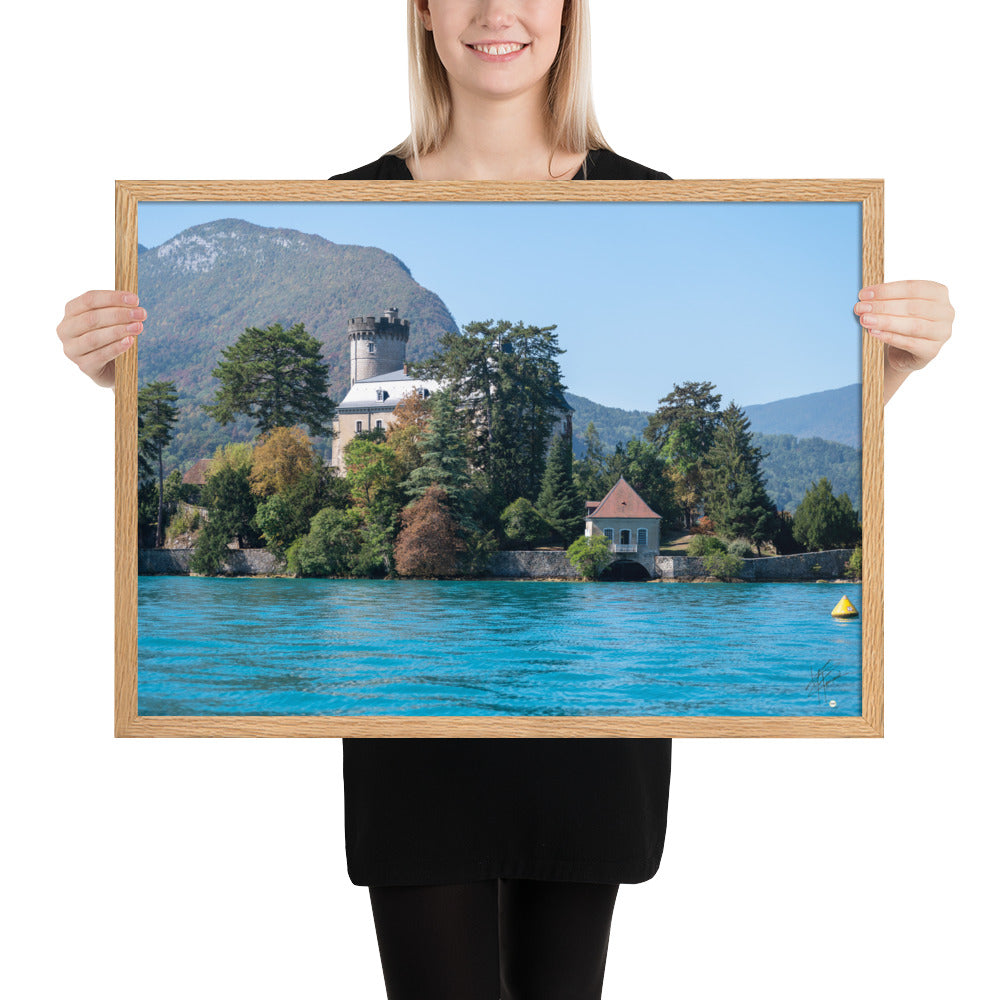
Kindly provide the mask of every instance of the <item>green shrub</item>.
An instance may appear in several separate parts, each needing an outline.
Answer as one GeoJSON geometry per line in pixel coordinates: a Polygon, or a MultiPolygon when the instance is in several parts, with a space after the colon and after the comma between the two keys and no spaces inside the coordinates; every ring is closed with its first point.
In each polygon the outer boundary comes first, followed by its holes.
{"type": "Polygon", "coordinates": [[[600,576],[601,572],[609,566],[612,560],[609,541],[604,534],[588,536],[580,536],[570,545],[567,551],[567,556],[572,566],[584,579],[595,580],[600,576]]]}
{"type": "Polygon", "coordinates": [[[167,541],[171,541],[180,535],[197,530],[200,524],[200,513],[195,507],[180,508],[170,520],[165,533],[167,541]]]}
{"type": "Polygon", "coordinates": [[[702,557],[702,563],[707,575],[726,581],[739,580],[743,567],[743,561],[738,557],[727,552],[713,551],[702,557]]]}
{"type": "Polygon", "coordinates": [[[750,558],[754,556],[755,552],[754,548],[750,542],[742,538],[737,538],[730,543],[727,550],[730,554],[742,559],[750,558]]]}
{"type": "Polygon", "coordinates": [[[846,566],[845,573],[849,578],[859,580],[862,578],[862,548],[859,544],[853,551],[851,556],[846,566]]]}
{"type": "Polygon", "coordinates": [[[688,556],[703,557],[714,552],[723,553],[727,553],[727,547],[724,541],[716,536],[710,535],[696,535],[689,544],[687,552],[688,556]]]}
{"type": "Polygon", "coordinates": [[[532,548],[547,538],[552,530],[528,499],[521,497],[509,504],[501,514],[501,524],[507,548],[532,548]]]}

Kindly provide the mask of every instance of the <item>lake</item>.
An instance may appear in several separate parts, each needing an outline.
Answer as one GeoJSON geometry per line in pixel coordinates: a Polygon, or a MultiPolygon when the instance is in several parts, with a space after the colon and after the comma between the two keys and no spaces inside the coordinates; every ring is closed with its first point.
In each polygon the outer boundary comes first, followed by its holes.
{"type": "Polygon", "coordinates": [[[844,593],[861,610],[861,585],[812,583],[705,584],[223,578],[139,576],[139,715],[519,715],[856,716],[861,714],[861,620],[837,621],[829,613],[844,593]]]}

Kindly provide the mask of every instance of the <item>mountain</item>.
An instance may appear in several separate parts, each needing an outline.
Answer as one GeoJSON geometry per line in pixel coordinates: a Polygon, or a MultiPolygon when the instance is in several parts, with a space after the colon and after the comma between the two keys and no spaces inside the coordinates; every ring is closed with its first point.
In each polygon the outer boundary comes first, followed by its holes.
{"type": "Polygon", "coordinates": [[[861,385],[857,383],[840,388],[744,407],[755,433],[770,435],[790,434],[800,438],[819,438],[859,448],[861,441],[861,385]]]}
{"type": "MultiPolygon", "coordinates": [[[[179,388],[181,413],[166,460],[169,468],[211,455],[218,444],[252,438],[253,426],[247,417],[222,428],[199,408],[214,398],[212,371],[221,358],[221,350],[235,342],[247,327],[300,323],[320,341],[331,366],[332,398],[337,402],[349,389],[347,325],[350,317],[381,315],[386,307],[398,307],[401,316],[411,321],[407,357],[418,361],[430,356],[440,334],[458,329],[447,307],[437,295],[417,283],[402,260],[376,247],[337,244],[323,238],[289,229],[263,227],[240,220],[226,219],[190,227],[158,247],[145,249],[138,257],[139,295],[149,317],[139,338],[139,385],[155,379],[173,379],[179,388]]],[[[329,456],[328,439],[317,442],[329,456]]]]}
{"type": "MultiPolygon", "coordinates": [[[[860,384],[744,408],[751,422],[755,443],[766,454],[761,466],[768,492],[779,509],[794,511],[811,484],[823,476],[829,479],[836,495],[846,491],[856,509],[860,509],[861,483],[860,424],[860,384]]],[[[573,408],[574,455],[580,459],[586,452],[583,436],[589,423],[593,422],[607,451],[613,450],[616,444],[642,435],[650,414],[643,411],[629,411],[596,403],[584,397],[566,393],[566,399],[573,408]]]]}

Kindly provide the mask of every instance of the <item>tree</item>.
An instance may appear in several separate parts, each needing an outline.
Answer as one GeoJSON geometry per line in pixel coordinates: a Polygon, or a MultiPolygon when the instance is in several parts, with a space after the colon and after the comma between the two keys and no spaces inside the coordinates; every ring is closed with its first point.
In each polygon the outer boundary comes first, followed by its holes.
{"type": "Polygon", "coordinates": [[[305,432],[299,427],[277,427],[260,435],[254,444],[250,481],[254,494],[265,497],[287,491],[311,472],[314,467],[316,455],[305,432]]]}
{"type": "Polygon", "coordinates": [[[522,497],[511,503],[501,514],[501,525],[504,536],[510,548],[532,548],[549,535],[551,529],[528,499],[522,497]]]}
{"type": "Polygon", "coordinates": [[[686,439],[692,454],[703,455],[711,445],[713,436],[720,419],[721,394],[714,394],[715,385],[709,382],[695,382],[689,381],[678,385],[664,398],[660,399],[658,408],[649,418],[644,434],[646,439],[662,447],[677,428],[685,425],[689,428],[686,439]]]}
{"type": "Polygon", "coordinates": [[[572,474],[572,454],[570,441],[561,435],[556,435],[551,444],[536,507],[539,514],[549,525],[561,544],[566,545],[579,534],[584,515],[584,506],[572,474]]]}
{"type": "Polygon", "coordinates": [[[445,577],[457,575],[459,569],[459,557],[465,547],[460,535],[459,526],[448,509],[448,497],[444,490],[433,485],[401,512],[402,527],[396,540],[394,553],[396,567],[399,573],[406,576],[445,577]]]}
{"type": "Polygon", "coordinates": [[[288,549],[287,568],[292,575],[311,577],[349,576],[357,574],[358,559],[363,543],[361,514],[357,510],[328,507],[319,511],[312,517],[308,533],[295,541],[288,549]]]}
{"type": "Polygon", "coordinates": [[[656,446],[661,456],[669,465],[668,473],[674,485],[674,495],[683,509],[685,526],[691,526],[703,501],[704,457],[710,446],[721,417],[719,410],[722,396],[711,391],[716,387],[710,382],[689,382],[679,385],[675,384],[673,391],[659,401],[659,407],[650,417],[643,433],[645,438],[656,446]]]}
{"type": "Polygon", "coordinates": [[[232,422],[238,413],[248,415],[256,422],[259,430],[265,432],[280,426],[304,425],[315,435],[327,433],[336,408],[329,396],[329,366],[321,359],[321,342],[307,333],[302,322],[286,329],[277,323],[263,329],[248,327],[234,344],[222,351],[223,359],[211,373],[221,382],[213,404],[202,407],[222,425],[232,422]]]}
{"type": "Polygon", "coordinates": [[[843,493],[835,499],[829,479],[822,477],[818,483],[813,483],[795,512],[792,529],[795,540],[809,551],[819,551],[827,549],[854,547],[860,539],[860,528],[857,514],[847,494],[843,493]]]}
{"type": "Polygon", "coordinates": [[[220,447],[213,456],[212,470],[207,479],[202,494],[202,502],[208,509],[208,522],[200,529],[192,559],[192,569],[199,573],[212,574],[217,572],[230,540],[235,537],[240,548],[252,546],[260,540],[255,520],[257,501],[250,484],[250,471],[252,464],[252,446],[244,443],[220,447]]]}
{"type": "Polygon", "coordinates": [[[321,510],[329,507],[342,509],[350,505],[349,487],[345,479],[332,476],[324,465],[321,457],[313,453],[311,468],[307,473],[281,491],[273,494],[258,503],[255,520],[269,550],[281,557],[295,540],[309,533],[312,518],[321,510]]]}
{"type": "Polygon", "coordinates": [[[548,442],[565,403],[557,355],[563,353],[553,332],[556,326],[540,327],[493,319],[466,325],[460,333],[446,333],[441,336],[437,353],[428,361],[412,366],[415,374],[445,382],[463,401],[461,415],[472,443],[471,463],[485,473],[491,508],[495,515],[518,497],[537,495],[545,465],[548,442]]]}
{"type": "Polygon", "coordinates": [[[412,470],[405,485],[406,493],[413,498],[421,497],[432,483],[445,492],[451,509],[466,531],[474,531],[476,518],[475,497],[470,476],[466,433],[455,393],[449,389],[442,389],[431,398],[431,413],[426,431],[418,443],[422,458],[419,465],[412,470]]]}
{"type": "Polygon", "coordinates": [[[571,564],[578,573],[586,579],[596,580],[604,570],[611,564],[612,558],[609,541],[604,534],[588,536],[580,536],[570,545],[567,551],[567,556],[571,564]]]}
{"type": "MultiPolygon", "coordinates": [[[[583,458],[574,462],[574,475],[581,498],[597,500],[602,498],[610,487],[605,485],[606,478],[605,465],[606,457],[605,448],[593,420],[590,421],[584,433],[585,454],[583,458]]],[[[612,482],[617,481],[617,475],[612,482]]]]}
{"type": "Polygon", "coordinates": [[[396,453],[405,477],[422,463],[420,441],[429,429],[432,413],[431,402],[417,389],[404,396],[394,410],[392,420],[386,436],[386,441],[396,453]]]}
{"type": "Polygon", "coordinates": [[[592,499],[600,499],[612,488],[619,478],[624,478],[661,518],[665,524],[673,523],[680,515],[680,509],[675,498],[675,486],[666,463],[655,445],[645,440],[634,438],[623,444],[618,442],[613,453],[606,458],[600,493],[592,499]]]}
{"type": "Polygon", "coordinates": [[[754,445],[749,420],[742,409],[732,402],[722,414],[714,435],[713,442],[704,459],[704,500],[706,513],[714,523],[717,531],[727,538],[745,538],[754,544],[759,555],[761,543],[773,540],[779,529],[777,512],[764,486],[760,467],[763,457],[761,450],[754,445]]]}
{"type": "Polygon", "coordinates": [[[175,383],[169,380],[149,382],[138,391],[137,402],[139,433],[138,439],[141,468],[144,460],[147,469],[154,459],[158,466],[159,492],[155,546],[161,547],[163,542],[164,498],[164,481],[163,450],[171,441],[173,424],[178,420],[178,395],[175,383]]]}

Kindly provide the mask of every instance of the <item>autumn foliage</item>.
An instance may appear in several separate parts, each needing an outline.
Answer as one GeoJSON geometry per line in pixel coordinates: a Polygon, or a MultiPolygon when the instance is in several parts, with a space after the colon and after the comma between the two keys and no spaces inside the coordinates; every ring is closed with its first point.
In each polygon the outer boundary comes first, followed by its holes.
{"type": "Polygon", "coordinates": [[[254,493],[261,496],[268,496],[283,492],[296,484],[312,470],[314,463],[314,452],[303,428],[282,426],[261,434],[254,446],[250,481],[254,493]]]}
{"type": "Polygon", "coordinates": [[[401,514],[402,528],[395,542],[394,555],[397,572],[404,576],[431,577],[446,577],[457,575],[459,555],[466,549],[457,524],[449,511],[446,492],[434,483],[417,499],[404,508],[401,514]]]}

